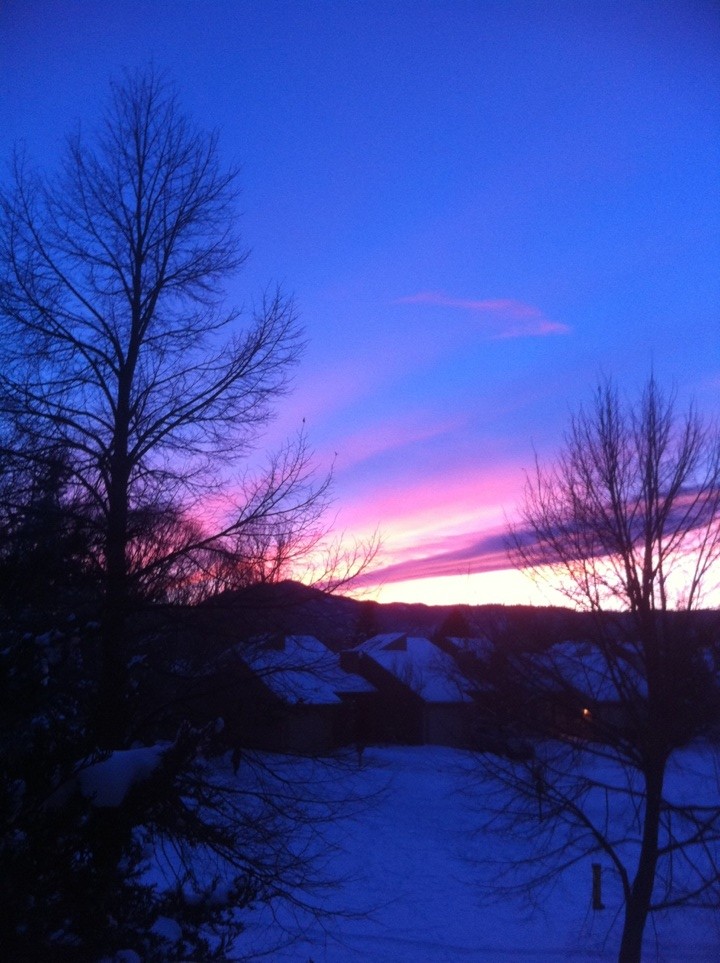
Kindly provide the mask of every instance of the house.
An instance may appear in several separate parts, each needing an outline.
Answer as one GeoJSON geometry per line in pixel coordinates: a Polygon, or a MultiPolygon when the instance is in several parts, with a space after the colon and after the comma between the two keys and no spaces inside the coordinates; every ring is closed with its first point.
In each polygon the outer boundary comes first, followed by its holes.
{"type": "Polygon", "coordinates": [[[646,682],[638,666],[638,654],[632,647],[615,643],[609,651],[588,642],[578,641],[565,641],[554,645],[546,652],[531,657],[526,672],[532,683],[538,708],[547,714],[551,727],[582,739],[603,739],[607,733],[633,724],[633,715],[641,711],[647,696],[646,682]]]}
{"type": "Polygon", "coordinates": [[[376,635],[341,655],[341,663],[344,668],[361,676],[373,685],[379,693],[379,715],[375,731],[368,734],[373,741],[387,741],[416,744],[464,745],[473,716],[473,701],[466,682],[459,676],[456,665],[451,657],[426,638],[409,636],[403,633],[376,635]]]}
{"type": "Polygon", "coordinates": [[[377,693],[369,682],[341,667],[338,655],[312,635],[262,637],[235,647],[235,653],[242,667],[236,710],[232,725],[242,743],[280,751],[317,752],[363,741],[360,732],[364,718],[374,713],[373,703],[377,693]]]}

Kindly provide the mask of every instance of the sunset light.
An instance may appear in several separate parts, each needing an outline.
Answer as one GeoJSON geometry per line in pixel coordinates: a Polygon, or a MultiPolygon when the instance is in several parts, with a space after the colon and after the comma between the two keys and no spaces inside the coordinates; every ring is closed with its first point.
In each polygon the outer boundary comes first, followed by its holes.
{"type": "Polygon", "coordinates": [[[720,3],[716,0],[0,0],[0,954],[3,960],[98,963],[222,960],[228,963],[431,963],[719,961],[720,952],[720,3]]]}
{"type": "Polygon", "coordinates": [[[546,584],[538,585],[524,572],[506,569],[498,571],[448,576],[427,579],[423,578],[382,584],[374,588],[360,589],[356,594],[358,598],[369,598],[382,603],[396,602],[417,603],[428,605],[446,605],[450,603],[462,605],[488,605],[492,604],[513,605],[567,605],[567,600],[560,592],[554,591],[546,584]]]}
{"type": "Polygon", "coordinates": [[[4,3],[0,18],[4,55],[0,129],[5,155],[19,142],[33,161],[52,156],[66,131],[95,113],[107,80],[123,68],[152,62],[174,81],[189,112],[219,130],[223,159],[240,166],[241,233],[252,254],[228,287],[228,302],[249,314],[269,284],[294,297],[306,344],[288,391],[261,435],[257,461],[303,429],[319,476],[333,469],[332,507],[327,518],[335,536],[383,539],[370,575],[356,587],[385,599],[466,602],[542,600],[530,579],[509,570],[503,539],[536,456],[546,463],[560,447],[570,413],[586,402],[599,377],[611,375],[629,395],[652,371],[710,416],[718,414],[720,246],[717,18],[708,4],[537,4],[395,3],[260,3],[154,4],[96,2],[83,9],[83,30],[76,29],[75,4],[4,3]]]}

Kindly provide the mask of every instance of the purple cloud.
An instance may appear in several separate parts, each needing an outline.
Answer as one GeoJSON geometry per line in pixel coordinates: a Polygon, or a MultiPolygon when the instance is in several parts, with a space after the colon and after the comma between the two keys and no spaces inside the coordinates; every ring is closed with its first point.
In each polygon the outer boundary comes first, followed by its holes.
{"type": "Polygon", "coordinates": [[[448,576],[493,572],[514,567],[507,554],[507,537],[505,533],[494,532],[478,538],[477,535],[456,536],[444,540],[446,548],[437,549],[437,545],[415,546],[412,557],[385,566],[364,574],[358,581],[358,585],[372,585],[448,576]],[[423,557],[423,547],[430,552],[423,557]]]}
{"type": "Polygon", "coordinates": [[[438,307],[453,308],[477,315],[484,315],[486,322],[499,329],[491,336],[496,339],[505,339],[544,336],[569,333],[570,327],[566,324],[548,319],[539,308],[511,299],[470,299],[453,297],[440,292],[427,291],[394,299],[393,304],[422,304],[438,307]]]}
{"type": "MultiPolygon", "coordinates": [[[[369,572],[360,578],[357,584],[369,586],[451,576],[480,574],[518,568],[522,560],[542,566],[583,557],[602,558],[608,554],[610,545],[590,531],[578,538],[574,524],[570,522],[555,534],[556,541],[538,541],[535,533],[527,527],[516,525],[511,535],[507,528],[491,530],[484,534],[469,533],[419,542],[402,554],[406,556],[369,572]],[[522,548],[522,559],[513,550],[513,544],[522,548]]],[[[687,537],[678,547],[678,552],[694,551],[693,536],[711,522],[713,507],[720,493],[714,490],[700,492],[688,490],[679,495],[666,520],[667,533],[685,532],[687,537]]],[[[639,544],[644,539],[644,531],[636,518],[636,532],[632,533],[639,544]]]]}

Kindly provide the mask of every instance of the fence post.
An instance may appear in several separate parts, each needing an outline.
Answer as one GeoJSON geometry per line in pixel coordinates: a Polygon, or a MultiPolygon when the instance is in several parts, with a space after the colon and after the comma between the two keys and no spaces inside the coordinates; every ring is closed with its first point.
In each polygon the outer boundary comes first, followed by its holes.
{"type": "Polygon", "coordinates": [[[605,907],[602,901],[601,865],[598,863],[592,863],[592,906],[593,910],[603,910],[605,907]]]}

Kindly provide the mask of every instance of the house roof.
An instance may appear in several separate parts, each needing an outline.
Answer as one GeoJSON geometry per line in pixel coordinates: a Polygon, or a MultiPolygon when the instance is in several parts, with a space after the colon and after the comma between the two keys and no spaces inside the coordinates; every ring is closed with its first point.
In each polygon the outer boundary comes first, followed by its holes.
{"type": "Polygon", "coordinates": [[[288,704],[333,704],[342,702],[341,695],[376,691],[372,685],[360,677],[341,668],[338,655],[313,636],[298,636],[286,636],[279,647],[271,647],[265,642],[243,649],[240,656],[260,678],[267,687],[288,704]]]}
{"type": "Polygon", "coordinates": [[[597,702],[616,702],[627,696],[628,691],[640,696],[647,694],[645,680],[634,664],[633,652],[616,645],[607,656],[600,647],[584,642],[566,641],[553,646],[548,652],[534,658],[538,673],[538,678],[543,686],[554,691],[571,688],[597,702]]]}
{"type": "Polygon", "coordinates": [[[450,703],[470,701],[467,683],[460,679],[454,660],[426,638],[397,634],[375,636],[355,649],[370,658],[427,702],[436,703],[450,703]]]}
{"type": "Polygon", "coordinates": [[[386,634],[379,634],[372,637],[354,647],[353,651],[367,654],[388,649],[402,649],[406,646],[407,636],[405,633],[388,633],[386,634]]]}
{"type": "Polygon", "coordinates": [[[493,642],[487,636],[477,637],[453,637],[446,638],[446,640],[457,654],[466,654],[471,655],[482,661],[487,661],[494,653],[496,648],[493,642]]]}

